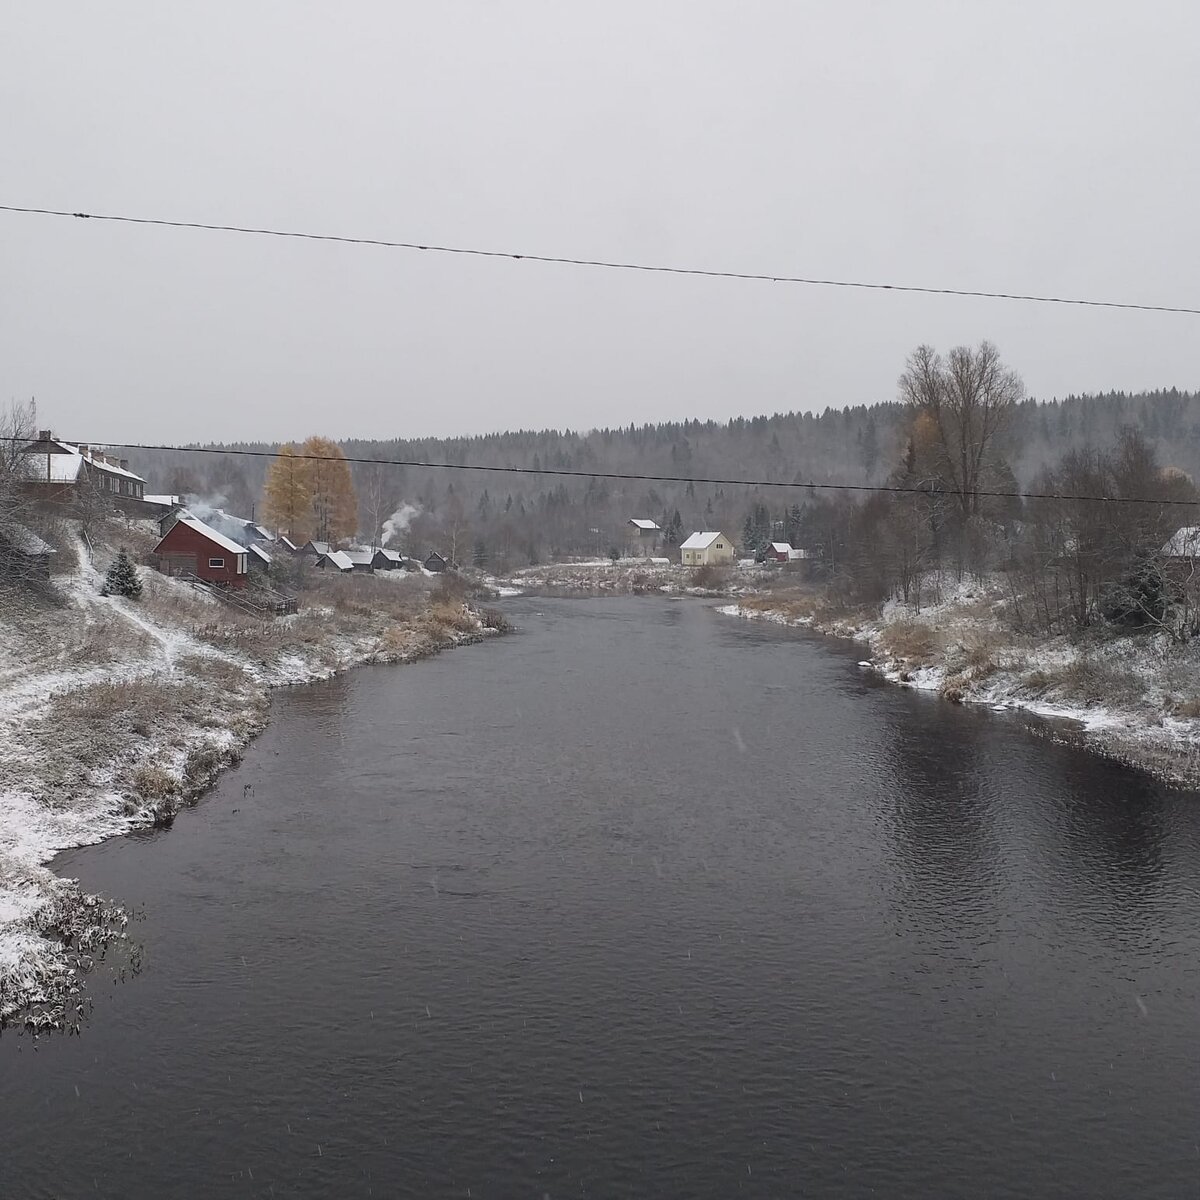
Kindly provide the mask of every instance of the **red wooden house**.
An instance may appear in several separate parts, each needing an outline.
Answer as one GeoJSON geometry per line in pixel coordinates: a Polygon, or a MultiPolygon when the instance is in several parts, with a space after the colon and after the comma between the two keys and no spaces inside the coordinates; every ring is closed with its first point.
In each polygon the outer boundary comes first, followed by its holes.
{"type": "Polygon", "coordinates": [[[154,552],[159,571],[169,576],[192,576],[210,584],[239,588],[247,586],[248,550],[194,517],[182,515],[160,541],[154,552]]]}

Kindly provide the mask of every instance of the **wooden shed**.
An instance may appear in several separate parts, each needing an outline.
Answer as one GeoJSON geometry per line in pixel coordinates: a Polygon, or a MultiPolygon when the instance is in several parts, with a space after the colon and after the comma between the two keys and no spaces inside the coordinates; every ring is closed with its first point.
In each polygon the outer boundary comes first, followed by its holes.
{"type": "Polygon", "coordinates": [[[0,529],[0,579],[8,581],[23,581],[48,578],[50,558],[55,552],[47,543],[22,524],[12,523],[0,529]]]}
{"type": "Polygon", "coordinates": [[[154,555],[160,573],[171,576],[191,576],[209,584],[238,588],[247,586],[248,550],[193,516],[181,516],[155,548],[154,555]]]}

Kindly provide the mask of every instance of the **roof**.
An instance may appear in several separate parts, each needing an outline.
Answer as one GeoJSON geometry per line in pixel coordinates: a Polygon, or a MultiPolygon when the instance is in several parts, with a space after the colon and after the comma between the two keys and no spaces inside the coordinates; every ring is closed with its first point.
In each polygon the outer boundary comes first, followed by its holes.
{"type": "MultiPolygon", "coordinates": [[[[247,553],[246,548],[191,515],[181,515],[179,521],[172,527],[172,531],[180,525],[184,525],[190,528],[229,553],[236,555],[242,555],[247,553]]],[[[170,531],[166,536],[171,536],[170,531]]]]}
{"type": "Polygon", "coordinates": [[[1162,548],[1161,554],[1168,557],[1185,558],[1200,557],[1200,526],[1186,526],[1180,528],[1162,548]]]}
{"type": "MultiPolygon", "coordinates": [[[[709,548],[716,540],[726,536],[719,531],[708,531],[706,532],[693,532],[681,545],[680,550],[700,550],[709,548]]],[[[726,538],[727,542],[732,540],[726,538]]]]}
{"type": "Polygon", "coordinates": [[[311,546],[319,556],[325,556],[329,554],[331,549],[328,542],[309,540],[304,546],[311,546]]]}
{"type": "Polygon", "coordinates": [[[271,556],[263,549],[257,545],[252,545],[247,548],[248,553],[255,555],[259,559],[266,564],[269,565],[271,561],[271,556]]]}
{"type": "Polygon", "coordinates": [[[143,494],[142,498],[145,503],[167,506],[182,506],[184,497],[175,495],[159,495],[143,494]]]}
{"type": "Polygon", "coordinates": [[[56,551],[47,543],[24,525],[14,523],[0,529],[0,542],[26,555],[35,555],[52,554],[56,551]]]}
{"type": "Polygon", "coordinates": [[[332,550],[320,556],[340,570],[347,571],[353,569],[353,562],[346,552],[338,550],[332,550]]]}
{"type": "Polygon", "coordinates": [[[789,543],[777,542],[770,542],[770,549],[779,554],[790,555],[793,550],[789,543]]]}
{"type": "Polygon", "coordinates": [[[287,537],[281,534],[280,534],[277,540],[285,549],[293,552],[297,550],[296,545],[287,537]]]}
{"type": "Polygon", "coordinates": [[[32,459],[37,459],[37,466],[32,468],[38,480],[47,478],[54,483],[74,483],[78,477],[85,459],[95,469],[111,474],[145,483],[142,477],[118,465],[104,461],[89,454],[85,456],[78,446],[55,439],[48,442],[33,443],[23,449],[32,459]],[[59,449],[49,452],[33,448],[40,445],[50,445],[59,449]],[[40,459],[44,456],[48,464],[48,472],[42,472],[40,459]]]}
{"type": "Polygon", "coordinates": [[[436,558],[444,562],[447,561],[443,555],[436,551],[432,551],[427,554],[425,562],[429,560],[429,559],[436,558]]]}
{"type": "Polygon", "coordinates": [[[660,528],[654,520],[633,518],[628,522],[640,530],[649,531],[659,531],[660,528]]]}
{"type": "Polygon", "coordinates": [[[357,549],[340,552],[354,565],[368,565],[373,562],[374,556],[374,552],[370,550],[357,549]]]}
{"type": "Polygon", "coordinates": [[[404,561],[404,556],[398,551],[381,547],[374,551],[374,555],[382,555],[390,561],[399,563],[404,561]]]}

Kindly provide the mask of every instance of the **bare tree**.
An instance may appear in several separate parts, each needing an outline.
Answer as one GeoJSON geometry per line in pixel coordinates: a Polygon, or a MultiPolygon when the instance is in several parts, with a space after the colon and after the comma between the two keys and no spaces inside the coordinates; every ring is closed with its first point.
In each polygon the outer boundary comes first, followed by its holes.
{"type": "Polygon", "coordinates": [[[928,465],[937,471],[946,488],[956,496],[964,519],[980,513],[980,494],[988,472],[997,462],[998,442],[1025,390],[1019,375],[1001,362],[997,348],[985,340],[977,348],[955,347],[944,360],[931,346],[923,345],[913,352],[899,381],[901,394],[920,426],[920,442],[933,457],[928,465]]]}
{"type": "Polygon", "coordinates": [[[33,439],[36,414],[34,402],[24,404],[12,403],[5,409],[0,411],[0,523],[9,523],[19,520],[28,505],[24,484],[28,481],[27,468],[29,459],[23,452],[23,446],[33,439]]]}

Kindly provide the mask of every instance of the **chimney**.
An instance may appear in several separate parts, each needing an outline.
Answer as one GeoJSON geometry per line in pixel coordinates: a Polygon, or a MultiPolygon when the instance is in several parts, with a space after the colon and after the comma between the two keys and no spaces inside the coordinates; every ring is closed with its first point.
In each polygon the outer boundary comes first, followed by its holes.
{"type": "Polygon", "coordinates": [[[84,457],[90,457],[90,447],[86,444],[79,444],[77,448],[84,457]]]}
{"type": "Polygon", "coordinates": [[[52,435],[51,430],[47,429],[38,431],[38,440],[48,442],[52,440],[52,435]]]}
{"type": "Polygon", "coordinates": [[[129,465],[128,460],[122,457],[119,461],[119,465],[122,470],[129,470],[129,465]]]}

